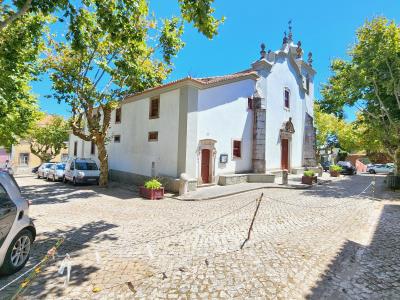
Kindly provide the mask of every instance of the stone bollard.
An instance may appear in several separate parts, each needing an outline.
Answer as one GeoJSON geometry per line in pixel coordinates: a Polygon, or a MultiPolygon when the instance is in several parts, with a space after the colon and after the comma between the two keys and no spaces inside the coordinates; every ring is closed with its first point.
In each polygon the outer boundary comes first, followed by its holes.
{"type": "Polygon", "coordinates": [[[282,171],[282,185],[287,185],[288,183],[288,169],[287,171],[286,169],[282,171]]]}
{"type": "Polygon", "coordinates": [[[188,186],[189,176],[187,174],[183,173],[180,175],[179,190],[179,195],[183,195],[187,193],[188,191],[188,186]]]}

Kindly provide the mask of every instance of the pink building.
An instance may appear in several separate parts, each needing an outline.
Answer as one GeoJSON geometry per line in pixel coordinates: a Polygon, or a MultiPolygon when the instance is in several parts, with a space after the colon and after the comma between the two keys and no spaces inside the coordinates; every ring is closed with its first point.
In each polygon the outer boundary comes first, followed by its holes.
{"type": "Polygon", "coordinates": [[[0,167],[4,166],[5,162],[10,159],[10,157],[9,153],[7,153],[6,149],[2,148],[0,148],[0,167]]]}

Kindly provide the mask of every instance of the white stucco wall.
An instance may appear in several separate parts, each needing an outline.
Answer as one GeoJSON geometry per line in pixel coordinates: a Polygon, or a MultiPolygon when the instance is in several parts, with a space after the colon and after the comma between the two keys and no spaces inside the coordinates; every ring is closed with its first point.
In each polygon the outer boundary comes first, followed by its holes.
{"type": "MultiPolygon", "coordinates": [[[[177,177],[177,154],[178,136],[179,104],[179,89],[160,95],[160,117],[157,119],[149,119],[149,103],[150,99],[146,98],[128,103],[122,105],[121,116],[121,123],[115,123],[115,111],[112,112],[111,122],[109,131],[110,141],[107,146],[109,158],[109,169],[123,171],[148,176],[152,176],[152,162],[155,162],[155,175],[159,176],[163,175],[177,177]],[[148,142],[148,131],[158,131],[158,141],[152,142],[148,142]],[[120,143],[114,143],[113,135],[120,135],[121,139],[120,143]]],[[[92,158],[98,161],[97,156],[97,148],[95,155],[90,155],[90,142],[84,142],[71,134],[69,154],[72,158],[74,141],[78,139],[78,157],[92,158]]]]}
{"type": "MultiPolygon", "coordinates": [[[[198,127],[197,142],[204,139],[213,139],[217,141],[215,145],[216,150],[215,167],[215,175],[227,173],[239,173],[248,171],[252,169],[252,138],[253,112],[248,109],[248,97],[253,95],[255,87],[255,80],[245,80],[199,91],[197,121],[198,127]],[[232,159],[232,140],[237,139],[242,141],[242,159],[232,159]],[[220,154],[228,154],[228,164],[223,164],[219,163],[220,154]]],[[[197,174],[199,174],[199,167],[197,163],[197,174]]]]}
{"type": "MultiPolygon", "coordinates": [[[[276,169],[281,169],[281,154],[280,131],[282,124],[291,118],[295,129],[289,148],[289,156],[290,168],[302,166],[302,152],[304,129],[304,92],[300,91],[299,85],[296,79],[298,75],[290,62],[288,62],[288,56],[281,55],[277,57],[275,64],[272,67],[266,79],[262,77],[260,86],[263,90],[266,97],[266,166],[267,170],[276,169]],[[285,87],[290,89],[290,108],[286,109],[284,105],[284,91],[285,87]]],[[[260,76],[265,76],[265,72],[259,72],[260,76]]]]}

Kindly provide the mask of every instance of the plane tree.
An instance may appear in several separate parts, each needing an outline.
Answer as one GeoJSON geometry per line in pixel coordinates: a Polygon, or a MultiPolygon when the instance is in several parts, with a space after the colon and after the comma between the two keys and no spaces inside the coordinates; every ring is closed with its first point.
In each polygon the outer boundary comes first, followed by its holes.
{"type": "Polygon", "coordinates": [[[49,56],[48,65],[51,70],[51,78],[53,83],[54,97],[57,101],[67,103],[71,108],[72,116],[70,124],[73,134],[84,140],[94,142],[97,148],[100,165],[100,186],[108,186],[108,155],[106,146],[110,138],[108,132],[112,112],[126,95],[139,92],[162,83],[172,70],[172,59],[184,45],[182,38],[185,22],[189,22],[205,36],[211,38],[217,34],[217,29],[223,19],[214,18],[213,0],[179,0],[180,16],[158,20],[150,11],[148,0],[84,0],[68,6],[65,13],[68,30],[64,40],[53,39],[51,43],[52,52],[49,56]]]}
{"type": "Polygon", "coordinates": [[[357,32],[357,41],[349,52],[350,60],[335,59],[331,66],[333,73],[322,90],[323,98],[319,105],[323,111],[335,114],[343,119],[345,106],[354,106],[358,108],[361,117],[358,121],[366,132],[372,133],[373,137],[381,143],[382,149],[395,163],[397,176],[400,174],[400,29],[394,21],[390,21],[383,17],[379,17],[365,23],[357,32]]]}

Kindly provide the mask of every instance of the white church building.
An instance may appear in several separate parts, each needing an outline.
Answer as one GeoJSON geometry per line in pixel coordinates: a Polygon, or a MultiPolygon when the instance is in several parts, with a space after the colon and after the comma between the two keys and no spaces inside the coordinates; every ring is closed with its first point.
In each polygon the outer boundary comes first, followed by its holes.
{"type": "MultiPolygon", "coordinates": [[[[265,174],[286,169],[293,172],[302,168],[315,165],[315,133],[313,123],[314,79],[315,71],[312,67],[312,54],[308,53],[308,60],[303,59],[304,54],[300,42],[294,44],[291,31],[288,36],[285,35],[281,49],[274,51],[266,51],[265,46],[261,45],[261,56],[249,69],[229,75],[204,78],[184,78],[132,95],[121,101],[120,107],[113,112],[109,131],[110,141],[107,147],[109,156],[110,179],[141,184],[148,177],[157,176],[176,180],[184,173],[195,180],[198,185],[218,183],[220,177],[229,174],[243,174],[252,173],[265,174]]],[[[97,150],[90,142],[86,142],[71,134],[70,138],[69,155],[73,156],[97,159],[97,150]]]]}

